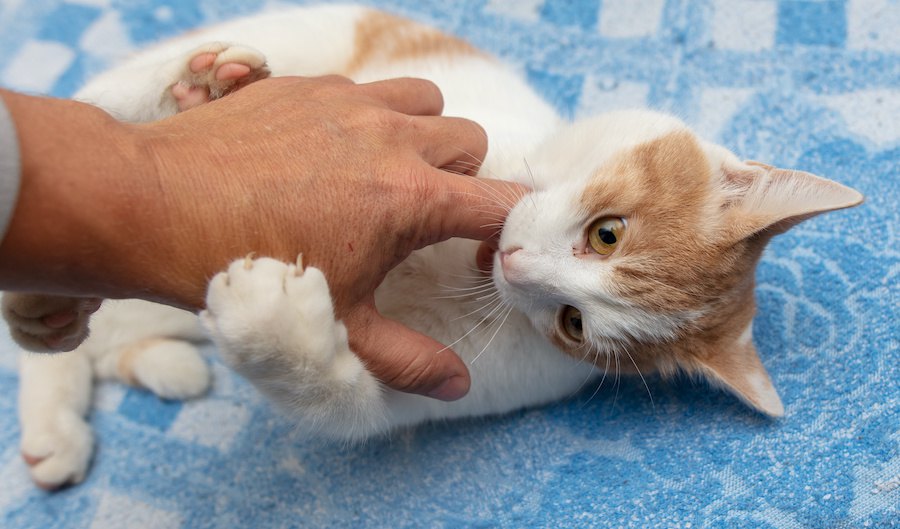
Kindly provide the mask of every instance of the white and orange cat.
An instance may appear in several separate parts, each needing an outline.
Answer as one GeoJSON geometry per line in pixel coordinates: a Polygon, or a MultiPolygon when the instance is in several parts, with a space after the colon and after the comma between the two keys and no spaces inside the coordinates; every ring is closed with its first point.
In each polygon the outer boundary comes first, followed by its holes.
{"type": "Polygon", "coordinates": [[[206,310],[199,320],[192,314],[141,301],[107,301],[92,318],[90,337],[83,339],[95,302],[7,294],[3,307],[15,338],[28,350],[78,348],[64,355],[22,355],[20,402],[23,452],[35,481],[48,488],[83,479],[93,449],[86,416],[94,377],[112,377],[174,399],[202,394],[210,383],[207,367],[191,342],[204,339],[201,320],[224,362],[270,397],[294,421],[314,433],[340,439],[360,439],[427,420],[501,413],[570,396],[593,378],[621,373],[699,374],[768,416],[782,416],[784,408],[753,346],[754,270],[768,239],[815,214],[860,204],[863,196],[846,186],[806,173],[742,161],[728,150],[697,137],[679,119],[649,111],[614,112],[570,123],[564,120],[511,69],[461,41],[409,21],[359,7],[329,6],[266,14],[229,23],[160,45],[90,82],[76,97],[99,105],[124,121],[154,120],[217,97],[267,75],[345,74],[360,82],[399,76],[425,77],[438,83],[445,97],[445,114],[473,118],[487,129],[491,147],[479,177],[509,179],[534,187],[525,197],[497,197],[509,213],[489,273],[477,271],[477,242],[454,239],[416,252],[389,275],[376,294],[381,312],[452,346],[471,367],[471,392],[456,403],[395,392],[381,385],[350,350],[344,327],[334,317],[326,279],[319,270],[264,258],[240,260],[210,281],[206,310]]]}

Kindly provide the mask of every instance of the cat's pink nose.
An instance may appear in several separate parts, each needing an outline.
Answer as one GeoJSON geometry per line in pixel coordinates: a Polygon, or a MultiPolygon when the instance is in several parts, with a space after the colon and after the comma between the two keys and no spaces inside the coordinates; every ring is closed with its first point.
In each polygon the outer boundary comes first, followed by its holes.
{"type": "Polygon", "coordinates": [[[501,252],[500,258],[502,263],[500,264],[505,265],[508,259],[514,254],[522,249],[521,247],[512,247],[501,252]]]}
{"type": "Polygon", "coordinates": [[[507,280],[514,280],[515,272],[514,260],[513,256],[522,249],[520,247],[514,247],[507,249],[500,252],[500,261],[501,267],[507,280]]]}

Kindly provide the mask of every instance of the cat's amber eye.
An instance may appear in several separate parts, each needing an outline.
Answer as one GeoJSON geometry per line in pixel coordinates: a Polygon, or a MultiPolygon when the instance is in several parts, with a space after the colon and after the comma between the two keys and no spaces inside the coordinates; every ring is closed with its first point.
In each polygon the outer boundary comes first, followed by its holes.
{"type": "Polygon", "coordinates": [[[570,306],[565,306],[561,314],[561,326],[565,334],[571,339],[575,341],[583,341],[582,313],[577,308],[570,306]]]}
{"type": "Polygon", "coordinates": [[[603,217],[592,222],[588,230],[588,241],[592,249],[597,253],[601,255],[611,255],[619,243],[624,233],[626,225],[623,219],[618,217],[603,217]]]}

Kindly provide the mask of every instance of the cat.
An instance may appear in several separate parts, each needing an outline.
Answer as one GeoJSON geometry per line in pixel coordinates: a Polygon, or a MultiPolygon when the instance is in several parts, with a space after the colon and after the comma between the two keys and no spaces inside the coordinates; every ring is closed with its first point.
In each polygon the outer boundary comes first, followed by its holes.
{"type": "MultiPolygon", "coordinates": [[[[321,6],[253,16],[162,43],[88,83],[75,97],[99,105],[123,121],[153,121],[221,96],[268,75],[346,75],[360,83],[403,75],[435,80],[445,96],[445,114],[473,118],[487,129],[491,147],[478,175],[516,181],[534,189],[523,196],[495,197],[507,215],[496,250],[479,249],[479,242],[453,239],[415,252],[387,276],[375,295],[381,312],[449,345],[471,366],[472,386],[467,397],[452,403],[394,391],[378,383],[349,347],[345,328],[334,316],[326,277],[316,268],[264,258],[240,258],[211,280],[201,321],[224,363],[245,377],[309,432],[341,440],[357,440],[428,420],[496,414],[561,399],[618,373],[698,374],[767,416],[780,417],[785,409],[755,349],[752,338],[755,266],[770,238],[817,214],[861,204],[862,194],[841,184],[806,173],[739,159],[727,149],[699,138],[678,118],[647,110],[622,110],[568,123],[509,67],[460,40],[414,22],[363,7],[321,6]]],[[[63,355],[22,355],[20,402],[22,449],[35,482],[49,489],[84,479],[94,441],[84,417],[89,407],[92,376],[116,378],[172,399],[201,395],[209,385],[209,370],[192,343],[206,336],[195,315],[142,301],[107,301],[92,315],[96,302],[7,293],[3,307],[14,337],[28,350],[76,349],[63,355]],[[92,333],[84,339],[89,317],[92,333]]]]}

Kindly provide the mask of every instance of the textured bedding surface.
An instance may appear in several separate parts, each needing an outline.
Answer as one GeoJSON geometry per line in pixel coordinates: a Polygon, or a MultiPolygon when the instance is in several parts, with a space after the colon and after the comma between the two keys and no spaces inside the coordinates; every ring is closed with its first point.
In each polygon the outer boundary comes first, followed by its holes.
{"type": "MultiPolygon", "coordinates": [[[[772,242],[760,266],[755,340],[786,406],[786,417],[774,421],[755,414],[727,394],[692,381],[622,379],[619,384],[590,387],[569,401],[497,418],[430,425],[353,448],[304,440],[250,388],[212,359],[216,380],[210,396],[186,403],[164,402],[144,392],[109,383],[99,386],[91,418],[99,447],[85,483],[52,495],[32,487],[18,450],[16,349],[7,336],[0,338],[0,485],[0,528],[129,528],[436,527],[761,528],[900,528],[900,243],[900,3],[895,0],[778,1],[774,0],[384,0],[370,3],[455,32],[518,67],[538,90],[570,117],[632,106],[666,109],[744,157],[814,172],[856,187],[868,197],[864,206],[816,218],[772,242]]],[[[218,20],[288,4],[229,0],[3,0],[0,4],[0,87],[67,97],[88,77],[148,42],[218,20]]]]}

